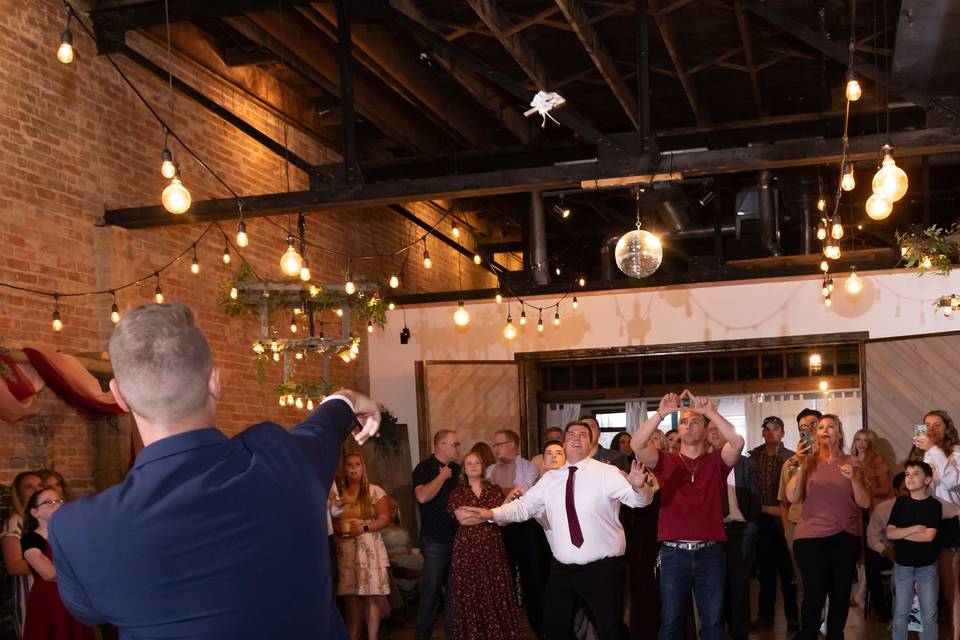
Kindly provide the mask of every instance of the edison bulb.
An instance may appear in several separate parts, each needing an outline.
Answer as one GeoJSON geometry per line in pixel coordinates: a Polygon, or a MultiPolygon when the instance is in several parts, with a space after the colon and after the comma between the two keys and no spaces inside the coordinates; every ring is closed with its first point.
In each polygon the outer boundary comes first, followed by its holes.
{"type": "Polygon", "coordinates": [[[235,300],[238,298],[238,291],[236,287],[232,287],[229,293],[229,295],[230,299],[235,300]]]}
{"type": "Polygon", "coordinates": [[[867,215],[874,220],[882,220],[887,218],[892,212],[892,201],[876,194],[874,194],[867,199],[865,207],[867,215]]]}
{"type": "Polygon", "coordinates": [[[820,267],[821,271],[826,272],[830,271],[829,270],[829,264],[826,260],[822,260],[820,263],[820,267]]]}
{"type": "Polygon", "coordinates": [[[400,283],[399,280],[398,276],[394,274],[390,277],[389,284],[390,288],[398,288],[400,283]]]}
{"type": "Polygon", "coordinates": [[[280,267],[284,274],[291,277],[295,277],[299,276],[302,265],[302,258],[291,241],[284,253],[280,261],[280,267]]]}
{"type": "Polygon", "coordinates": [[[54,331],[59,332],[62,330],[62,320],[61,322],[59,311],[55,310],[53,314],[52,326],[54,331]]]}
{"type": "Polygon", "coordinates": [[[844,169],[840,184],[842,190],[847,191],[852,191],[856,186],[852,163],[847,163],[844,169]]]}
{"type": "Polygon", "coordinates": [[[114,305],[113,303],[110,317],[112,322],[116,325],[120,320],[120,315],[118,307],[115,303],[114,305]]]}
{"type": "Polygon", "coordinates": [[[542,333],[544,331],[544,327],[543,323],[542,318],[538,320],[538,323],[537,330],[542,333]]]}
{"type": "Polygon", "coordinates": [[[572,307],[575,309],[579,308],[578,307],[578,300],[576,296],[574,296],[572,300],[572,307]]]}
{"type": "Polygon", "coordinates": [[[507,340],[511,340],[515,338],[517,334],[517,328],[512,324],[512,319],[508,318],[507,322],[502,333],[507,340]]]}
{"type": "Polygon", "coordinates": [[[463,327],[469,324],[470,320],[470,316],[464,307],[462,302],[460,302],[457,309],[454,314],[454,321],[457,326],[463,327]]]}
{"type": "Polygon", "coordinates": [[[520,318],[520,322],[519,320],[521,326],[525,325],[527,322],[525,311],[523,311],[522,310],[520,318]]]}
{"type": "Polygon", "coordinates": [[[374,327],[372,323],[372,321],[368,321],[367,330],[368,333],[373,333],[374,329],[374,327]]]}
{"type": "Polygon", "coordinates": [[[249,239],[246,231],[246,227],[245,222],[241,220],[238,222],[236,239],[236,243],[238,247],[243,248],[247,247],[249,243],[249,239]]]}
{"type": "MultiPolygon", "coordinates": [[[[161,165],[161,174],[164,178],[168,179],[172,179],[176,174],[176,167],[172,160],[165,155],[161,165]]],[[[169,154],[169,152],[165,150],[165,154],[169,154]]]]}
{"type": "Polygon", "coordinates": [[[473,256],[473,261],[475,265],[481,265],[482,260],[481,257],[477,252],[473,256]]]}
{"type": "Polygon", "coordinates": [[[844,230],[842,224],[837,222],[832,225],[831,230],[831,237],[838,240],[843,238],[844,234],[844,230]]]}
{"type": "Polygon", "coordinates": [[[60,62],[64,64],[68,64],[72,63],[75,57],[75,53],[72,42],[72,34],[69,30],[62,32],[61,39],[61,43],[57,52],[57,57],[60,62]]]}
{"type": "Polygon", "coordinates": [[[584,277],[580,277],[578,280],[578,282],[579,286],[584,287],[586,283],[586,281],[584,277]]]}
{"type": "Polygon", "coordinates": [[[856,79],[852,78],[847,81],[845,93],[847,99],[852,102],[859,100],[862,95],[862,90],[859,82],[856,79]]]}
{"type": "Polygon", "coordinates": [[[432,261],[429,255],[429,251],[424,251],[423,263],[424,269],[432,269],[432,261]]]}
{"type": "Polygon", "coordinates": [[[498,292],[495,297],[495,300],[497,304],[501,304],[503,300],[502,294],[498,292]]]}
{"type": "Polygon", "coordinates": [[[816,235],[818,240],[822,241],[826,239],[827,235],[827,231],[824,226],[820,226],[817,230],[816,235]]]}
{"type": "Polygon", "coordinates": [[[356,287],[353,281],[348,277],[344,287],[344,290],[347,295],[352,295],[356,293],[356,287]]]}
{"type": "Polygon", "coordinates": [[[863,284],[862,280],[857,273],[852,267],[850,275],[847,279],[844,286],[846,292],[851,295],[858,295],[863,289],[863,284]]]}
{"type": "Polygon", "coordinates": [[[905,172],[897,166],[892,154],[892,150],[885,148],[885,152],[881,167],[874,176],[872,183],[873,194],[887,199],[891,202],[896,202],[904,196],[908,188],[908,178],[905,172]]]}
{"type": "Polygon", "coordinates": [[[816,205],[817,209],[822,212],[826,210],[826,202],[824,198],[819,198],[816,205]]]}
{"type": "Polygon", "coordinates": [[[654,273],[659,267],[662,261],[663,253],[662,246],[658,238],[652,234],[642,229],[636,229],[623,235],[618,242],[615,249],[615,255],[618,268],[626,275],[635,278],[645,278],[654,273]]]}
{"type": "Polygon", "coordinates": [[[164,301],[164,296],[160,288],[161,287],[157,287],[155,293],[155,303],[158,304],[162,304],[164,301]]]}
{"type": "Polygon", "coordinates": [[[178,177],[173,177],[169,185],[163,190],[161,198],[163,206],[171,213],[176,214],[181,214],[186,212],[191,206],[191,197],[189,192],[182,184],[178,177]]]}
{"type": "Polygon", "coordinates": [[[307,282],[311,279],[311,274],[309,268],[305,265],[303,265],[300,270],[299,276],[301,281],[307,282]]]}
{"type": "Polygon", "coordinates": [[[554,326],[559,326],[560,322],[560,319],[559,312],[556,312],[553,321],[554,326]]]}
{"type": "Polygon", "coordinates": [[[388,303],[388,310],[392,311],[395,310],[396,306],[395,303],[391,301],[391,302],[388,303]]]}
{"type": "Polygon", "coordinates": [[[197,257],[194,257],[190,268],[192,273],[197,275],[200,271],[200,266],[197,257]]]}
{"type": "Polygon", "coordinates": [[[228,265],[230,264],[231,260],[231,256],[229,252],[229,249],[225,247],[224,252],[222,258],[223,264],[228,265]]]}

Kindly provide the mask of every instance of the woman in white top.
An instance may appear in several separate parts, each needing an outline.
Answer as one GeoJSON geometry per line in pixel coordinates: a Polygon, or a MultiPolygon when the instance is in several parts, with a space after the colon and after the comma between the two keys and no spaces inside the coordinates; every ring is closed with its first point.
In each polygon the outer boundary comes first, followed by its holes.
{"type": "Polygon", "coordinates": [[[14,479],[11,487],[12,513],[4,524],[0,537],[3,561],[7,574],[11,576],[13,581],[14,629],[17,638],[21,638],[27,599],[33,580],[33,576],[30,567],[24,558],[21,548],[22,525],[25,505],[30,497],[42,487],[42,480],[37,472],[29,471],[18,474],[14,479]]]}
{"type": "Polygon", "coordinates": [[[914,441],[914,445],[925,452],[923,460],[934,469],[934,478],[930,486],[932,494],[941,502],[943,519],[935,537],[940,549],[939,570],[941,586],[944,598],[951,606],[952,640],[960,640],[960,590],[957,585],[960,574],[960,522],[957,517],[960,512],[960,446],[960,436],[952,419],[945,411],[933,410],[926,414],[923,421],[927,432],[918,434],[914,441]]]}

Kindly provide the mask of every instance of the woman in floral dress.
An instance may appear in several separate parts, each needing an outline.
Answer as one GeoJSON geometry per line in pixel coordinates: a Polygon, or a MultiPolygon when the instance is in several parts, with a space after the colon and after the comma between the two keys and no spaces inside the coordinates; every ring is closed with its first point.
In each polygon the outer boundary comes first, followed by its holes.
{"type": "MultiPolygon", "coordinates": [[[[454,614],[454,640],[520,640],[526,637],[521,626],[519,606],[512,583],[500,531],[497,525],[487,522],[477,525],[469,526],[461,524],[455,536],[452,555],[452,582],[454,614]]],[[[460,519],[457,510],[464,507],[494,508],[505,502],[500,488],[484,479],[484,468],[480,455],[471,452],[463,459],[463,469],[458,486],[451,493],[447,509],[460,519]]]]}
{"type": "Polygon", "coordinates": [[[337,483],[340,499],[335,502],[333,511],[338,574],[337,594],[344,597],[346,608],[346,621],[351,640],[357,640],[362,619],[366,620],[367,640],[377,640],[381,616],[380,602],[390,593],[388,576],[389,558],[379,531],[389,525],[390,513],[385,491],[380,486],[369,484],[364,459],[358,453],[344,455],[337,477],[337,483]]]}

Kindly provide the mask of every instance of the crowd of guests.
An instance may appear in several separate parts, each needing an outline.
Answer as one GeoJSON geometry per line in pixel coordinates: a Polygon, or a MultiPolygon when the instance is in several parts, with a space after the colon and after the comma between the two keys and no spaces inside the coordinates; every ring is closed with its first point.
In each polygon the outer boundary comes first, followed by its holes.
{"type": "Polygon", "coordinates": [[[94,637],[93,630],[76,621],[65,608],[59,596],[56,580],[57,573],[47,541],[48,535],[47,525],[51,517],[69,497],[67,485],[62,475],[51,469],[24,471],[14,478],[11,489],[11,514],[4,523],[0,538],[4,567],[13,584],[13,631],[17,639],[30,640],[88,640],[94,637]]]}

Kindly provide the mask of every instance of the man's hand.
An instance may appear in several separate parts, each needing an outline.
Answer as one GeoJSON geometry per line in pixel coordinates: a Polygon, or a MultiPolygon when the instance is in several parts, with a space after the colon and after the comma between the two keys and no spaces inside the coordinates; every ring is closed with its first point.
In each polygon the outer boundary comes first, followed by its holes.
{"type": "Polygon", "coordinates": [[[452,477],[452,468],[448,465],[444,465],[439,468],[438,477],[442,478],[443,483],[444,482],[452,477]]]}
{"type": "Polygon", "coordinates": [[[680,410],[680,406],[681,394],[669,393],[664,395],[659,404],[658,412],[662,418],[680,410]]]}
{"type": "Polygon", "coordinates": [[[359,426],[354,432],[354,437],[358,444],[363,444],[378,433],[381,419],[378,405],[374,400],[358,392],[351,390],[340,390],[336,393],[345,397],[352,402],[359,426]]]}
{"type": "Polygon", "coordinates": [[[476,507],[462,507],[456,510],[460,523],[464,525],[470,526],[484,523],[492,518],[492,513],[490,510],[476,507]]]}
{"type": "Polygon", "coordinates": [[[523,493],[524,488],[522,484],[519,484],[509,491],[504,498],[504,504],[512,501],[520,497],[523,493]]]}
{"type": "Polygon", "coordinates": [[[709,396],[695,396],[688,390],[684,390],[683,395],[690,398],[690,405],[689,410],[701,415],[705,415],[709,413],[716,412],[716,407],[712,400],[709,396]]]}
{"type": "Polygon", "coordinates": [[[644,465],[635,460],[631,464],[630,473],[627,475],[627,479],[635,491],[640,491],[652,485],[651,477],[650,473],[644,465]]]}

